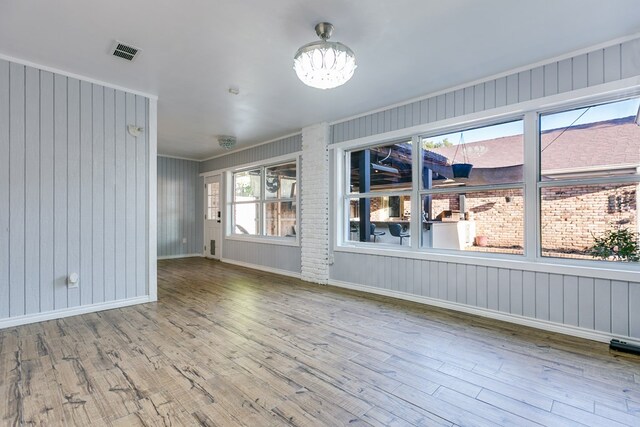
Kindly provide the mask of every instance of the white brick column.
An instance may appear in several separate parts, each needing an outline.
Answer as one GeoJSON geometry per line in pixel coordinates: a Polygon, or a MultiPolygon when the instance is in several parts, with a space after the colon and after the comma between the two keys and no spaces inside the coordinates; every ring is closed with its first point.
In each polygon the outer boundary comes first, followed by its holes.
{"type": "Polygon", "coordinates": [[[329,162],[328,149],[330,128],[326,122],[302,128],[301,195],[301,276],[303,280],[315,283],[328,284],[329,274],[329,214],[328,210],[329,200],[329,162]]]}

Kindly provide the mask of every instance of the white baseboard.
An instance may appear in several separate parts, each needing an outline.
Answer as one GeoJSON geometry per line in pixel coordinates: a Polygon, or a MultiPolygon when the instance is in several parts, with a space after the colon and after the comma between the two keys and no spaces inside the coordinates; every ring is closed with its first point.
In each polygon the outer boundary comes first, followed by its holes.
{"type": "Polygon", "coordinates": [[[609,343],[611,339],[618,339],[633,344],[640,345],[640,340],[624,336],[583,328],[537,319],[501,312],[495,310],[478,307],[422,296],[346,282],[334,280],[329,280],[329,285],[354,290],[401,299],[480,316],[548,331],[605,343],[609,343]]]}
{"type": "Polygon", "coordinates": [[[184,258],[197,257],[201,257],[204,255],[201,253],[193,253],[191,254],[182,254],[176,255],[162,256],[158,256],[157,259],[160,260],[175,259],[184,258]]]}
{"type": "Polygon", "coordinates": [[[139,297],[102,303],[93,304],[63,309],[41,313],[27,315],[2,319],[0,319],[0,330],[11,327],[27,324],[50,320],[62,318],[95,312],[135,305],[144,303],[153,302],[148,295],[143,297],[139,297]]]}
{"type": "Polygon", "coordinates": [[[266,266],[250,263],[234,260],[226,258],[221,258],[222,263],[223,262],[248,268],[277,274],[295,278],[300,279],[301,277],[301,273],[292,272],[287,270],[278,269],[266,266]]]}

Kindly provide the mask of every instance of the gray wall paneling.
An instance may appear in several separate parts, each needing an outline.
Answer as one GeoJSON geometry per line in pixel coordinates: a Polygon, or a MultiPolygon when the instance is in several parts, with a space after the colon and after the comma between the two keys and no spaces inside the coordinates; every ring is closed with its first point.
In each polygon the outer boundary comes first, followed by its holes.
{"type": "Polygon", "coordinates": [[[175,256],[189,254],[200,254],[203,250],[203,223],[204,181],[199,175],[200,162],[158,156],[158,256],[175,256]],[[182,244],[182,238],[187,238],[187,244],[182,244]]]}
{"type": "Polygon", "coordinates": [[[609,47],[548,64],[446,93],[338,123],[332,126],[332,142],[336,143],[422,124],[430,123],[472,113],[597,85],[630,77],[640,75],[640,38],[609,47]]]}
{"type": "MultiPolygon", "coordinates": [[[[302,135],[299,134],[247,149],[234,152],[227,155],[204,161],[200,163],[200,172],[206,172],[224,169],[260,161],[300,151],[302,142],[302,135]]],[[[353,126],[357,125],[355,122],[353,126]]]]}
{"type": "Polygon", "coordinates": [[[38,69],[0,60],[0,319],[106,302],[147,294],[147,231],[148,146],[146,133],[137,138],[127,137],[125,116],[132,112],[129,122],[148,129],[147,99],[38,69]],[[79,272],[80,284],[79,289],[67,289],[66,278],[70,272],[79,272]],[[134,226],[128,230],[125,218],[134,226]]]}
{"type": "Polygon", "coordinates": [[[335,252],[331,273],[331,280],[356,284],[464,304],[475,307],[492,309],[504,313],[523,316],[625,336],[640,338],[640,317],[635,306],[640,296],[640,283],[534,272],[514,269],[487,267],[444,262],[342,252],[335,252]]]}

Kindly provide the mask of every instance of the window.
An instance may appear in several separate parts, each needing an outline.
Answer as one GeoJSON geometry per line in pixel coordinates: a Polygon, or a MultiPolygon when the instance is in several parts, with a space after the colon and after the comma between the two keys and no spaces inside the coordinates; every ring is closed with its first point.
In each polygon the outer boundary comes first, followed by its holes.
{"type": "Polygon", "coordinates": [[[347,157],[349,174],[347,195],[349,228],[348,240],[354,241],[411,246],[411,225],[410,220],[411,210],[412,168],[412,140],[407,140],[349,152],[347,157]]]}
{"type": "Polygon", "coordinates": [[[620,252],[623,245],[613,240],[607,243],[608,248],[601,257],[592,252],[598,240],[613,233],[625,233],[637,242],[638,222],[637,197],[640,190],[640,129],[638,122],[640,99],[631,99],[541,115],[539,132],[540,146],[540,171],[539,178],[541,255],[545,257],[616,260],[625,259],[620,252]]]}
{"type": "Polygon", "coordinates": [[[421,138],[422,152],[422,176],[420,192],[422,211],[421,245],[425,248],[447,249],[520,254],[524,253],[523,141],[523,120],[464,130],[459,132],[421,138]]]}
{"type": "Polygon", "coordinates": [[[285,163],[254,168],[233,173],[232,182],[232,187],[233,196],[231,202],[232,226],[231,233],[238,235],[250,235],[289,238],[295,238],[297,233],[297,166],[295,161],[285,163]]]}

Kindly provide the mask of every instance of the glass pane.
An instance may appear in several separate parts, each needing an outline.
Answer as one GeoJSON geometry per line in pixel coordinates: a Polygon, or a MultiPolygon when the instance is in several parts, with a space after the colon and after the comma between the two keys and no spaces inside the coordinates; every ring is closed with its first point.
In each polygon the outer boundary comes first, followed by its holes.
{"type": "Polygon", "coordinates": [[[397,190],[412,189],[412,144],[410,140],[377,147],[371,147],[361,150],[351,152],[350,177],[350,192],[354,193],[387,190],[397,190]]]}
{"type": "Polygon", "coordinates": [[[220,200],[219,190],[220,182],[216,182],[212,183],[207,183],[207,219],[212,220],[217,219],[219,210],[219,198],[220,200]]]}
{"type": "Polygon", "coordinates": [[[638,174],[637,167],[640,163],[640,128],[637,117],[640,104],[640,98],[587,107],[558,113],[540,115],[541,161],[541,180],[570,179],[616,175],[638,174]]]}
{"type": "Polygon", "coordinates": [[[422,138],[421,142],[423,159],[422,189],[440,188],[451,186],[455,187],[512,183],[518,183],[523,181],[523,124],[522,120],[472,129],[454,133],[422,138]]]}
{"type": "Polygon", "coordinates": [[[295,198],[296,196],[296,162],[286,163],[288,164],[277,165],[266,168],[265,186],[266,198],[270,199],[295,198]]]}
{"type": "Polygon", "coordinates": [[[295,237],[297,233],[296,218],[296,207],[294,202],[271,202],[265,204],[265,231],[267,236],[290,237],[295,237]]]}
{"type": "Polygon", "coordinates": [[[254,235],[259,234],[259,204],[255,203],[247,203],[243,204],[233,204],[233,221],[234,227],[232,232],[235,234],[245,234],[254,235]]]}
{"type": "Polygon", "coordinates": [[[261,180],[260,169],[253,170],[234,173],[233,177],[234,189],[234,201],[237,202],[256,200],[260,198],[260,184],[261,180]]]}
{"type": "Polygon", "coordinates": [[[600,258],[592,253],[592,249],[596,244],[596,240],[607,236],[608,233],[627,229],[630,233],[629,237],[637,243],[637,234],[633,235],[638,229],[637,197],[639,184],[634,183],[606,184],[550,187],[541,189],[541,236],[543,256],[569,258],[619,260],[621,258],[615,254],[624,248],[622,243],[614,241],[605,246],[612,250],[609,257],[600,258]]]}
{"type": "Polygon", "coordinates": [[[349,241],[366,241],[396,245],[411,246],[410,218],[411,206],[410,196],[392,196],[351,199],[349,206],[349,241]],[[369,232],[360,237],[360,229],[367,226],[360,219],[360,211],[369,212],[369,232]]]}
{"type": "Polygon", "coordinates": [[[426,195],[422,197],[423,213],[421,242],[423,247],[483,252],[523,254],[524,234],[524,204],[522,189],[510,189],[476,192],[426,195]]]}

